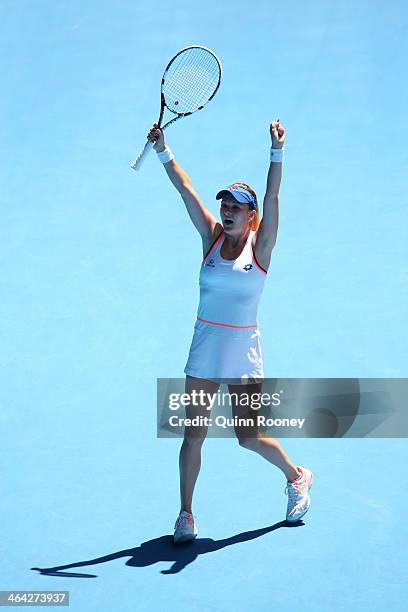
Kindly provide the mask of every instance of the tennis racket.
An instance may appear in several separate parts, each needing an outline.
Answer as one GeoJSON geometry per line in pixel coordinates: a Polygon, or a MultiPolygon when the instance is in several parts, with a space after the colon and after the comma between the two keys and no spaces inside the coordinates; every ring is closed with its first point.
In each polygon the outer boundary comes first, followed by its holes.
{"type": "MultiPolygon", "coordinates": [[[[158,126],[163,130],[178,120],[202,109],[214,96],[220,86],[222,71],[221,63],[217,57],[211,50],[201,46],[190,46],[179,51],[168,64],[164,72],[161,83],[161,106],[158,126]],[[162,126],[165,107],[175,116],[162,126]]],[[[139,170],[146,156],[155,144],[148,140],[140,153],[131,166],[135,170],[139,170]]]]}

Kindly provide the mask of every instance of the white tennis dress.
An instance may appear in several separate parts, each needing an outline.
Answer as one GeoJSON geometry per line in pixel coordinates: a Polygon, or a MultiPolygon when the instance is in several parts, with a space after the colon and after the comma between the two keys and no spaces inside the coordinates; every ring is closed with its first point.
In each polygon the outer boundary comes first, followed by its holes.
{"type": "Polygon", "coordinates": [[[256,261],[252,248],[253,230],[249,235],[246,243],[239,257],[234,260],[227,260],[222,257],[220,252],[225,236],[223,230],[203,260],[199,277],[200,299],[197,318],[187,363],[184,372],[190,376],[214,380],[218,382],[243,383],[251,379],[264,379],[263,365],[257,314],[259,302],[265,282],[266,272],[256,261]]]}

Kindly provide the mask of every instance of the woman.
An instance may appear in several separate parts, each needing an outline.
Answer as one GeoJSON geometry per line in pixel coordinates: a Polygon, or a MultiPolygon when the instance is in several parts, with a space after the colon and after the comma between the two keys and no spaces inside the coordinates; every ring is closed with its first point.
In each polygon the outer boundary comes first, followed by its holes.
{"type": "MultiPolygon", "coordinates": [[[[220,211],[221,223],[203,206],[188,176],[175,160],[173,155],[165,143],[163,132],[155,123],[148,135],[171,181],[182,197],[191,220],[201,236],[204,256],[200,274],[200,301],[197,320],[186,368],[186,393],[203,391],[207,394],[216,394],[221,382],[227,382],[232,401],[233,417],[248,417],[251,411],[239,401],[240,396],[261,392],[263,369],[257,314],[258,305],[277,235],[278,221],[278,197],[282,172],[282,159],[285,131],[279,120],[269,124],[272,142],[266,192],[263,203],[263,216],[260,222],[256,193],[246,183],[235,183],[217,194],[216,199],[221,201],[220,211]]],[[[309,491],[314,477],[311,471],[292,462],[277,440],[262,435],[255,426],[235,426],[235,431],[240,445],[258,453],[280,469],[286,477],[288,500],[286,519],[293,522],[304,516],[310,505],[309,491]]],[[[175,525],[174,542],[178,543],[194,539],[198,532],[192,509],[192,498],[201,463],[201,448],[207,433],[207,427],[186,427],[179,460],[181,509],[175,525]]],[[[186,407],[186,417],[208,416],[207,403],[186,407]]]]}

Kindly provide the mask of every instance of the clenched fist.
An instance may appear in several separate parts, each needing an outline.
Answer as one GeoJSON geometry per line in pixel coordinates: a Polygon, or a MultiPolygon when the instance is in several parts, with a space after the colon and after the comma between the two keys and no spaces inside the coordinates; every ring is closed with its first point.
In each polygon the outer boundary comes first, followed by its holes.
{"type": "Polygon", "coordinates": [[[272,141],[272,147],[275,149],[280,149],[283,147],[285,139],[285,130],[278,119],[270,124],[270,133],[272,141]]]}

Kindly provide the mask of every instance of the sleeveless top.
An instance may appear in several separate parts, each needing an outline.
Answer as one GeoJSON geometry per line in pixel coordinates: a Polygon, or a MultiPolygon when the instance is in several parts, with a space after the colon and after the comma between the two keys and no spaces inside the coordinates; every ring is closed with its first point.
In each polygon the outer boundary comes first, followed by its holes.
{"type": "Polygon", "coordinates": [[[197,320],[210,325],[241,329],[255,328],[258,326],[257,315],[258,307],[266,276],[266,271],[257,263],[252,247],[253,231],[250,232],[246,243],[239,257],[234,260],[227,260],[222,257],[220,251],[225,237],[224,230],[217,239],[216,239],[202,262],[199,279],[200,291],[200,299],[197,320]]]}

